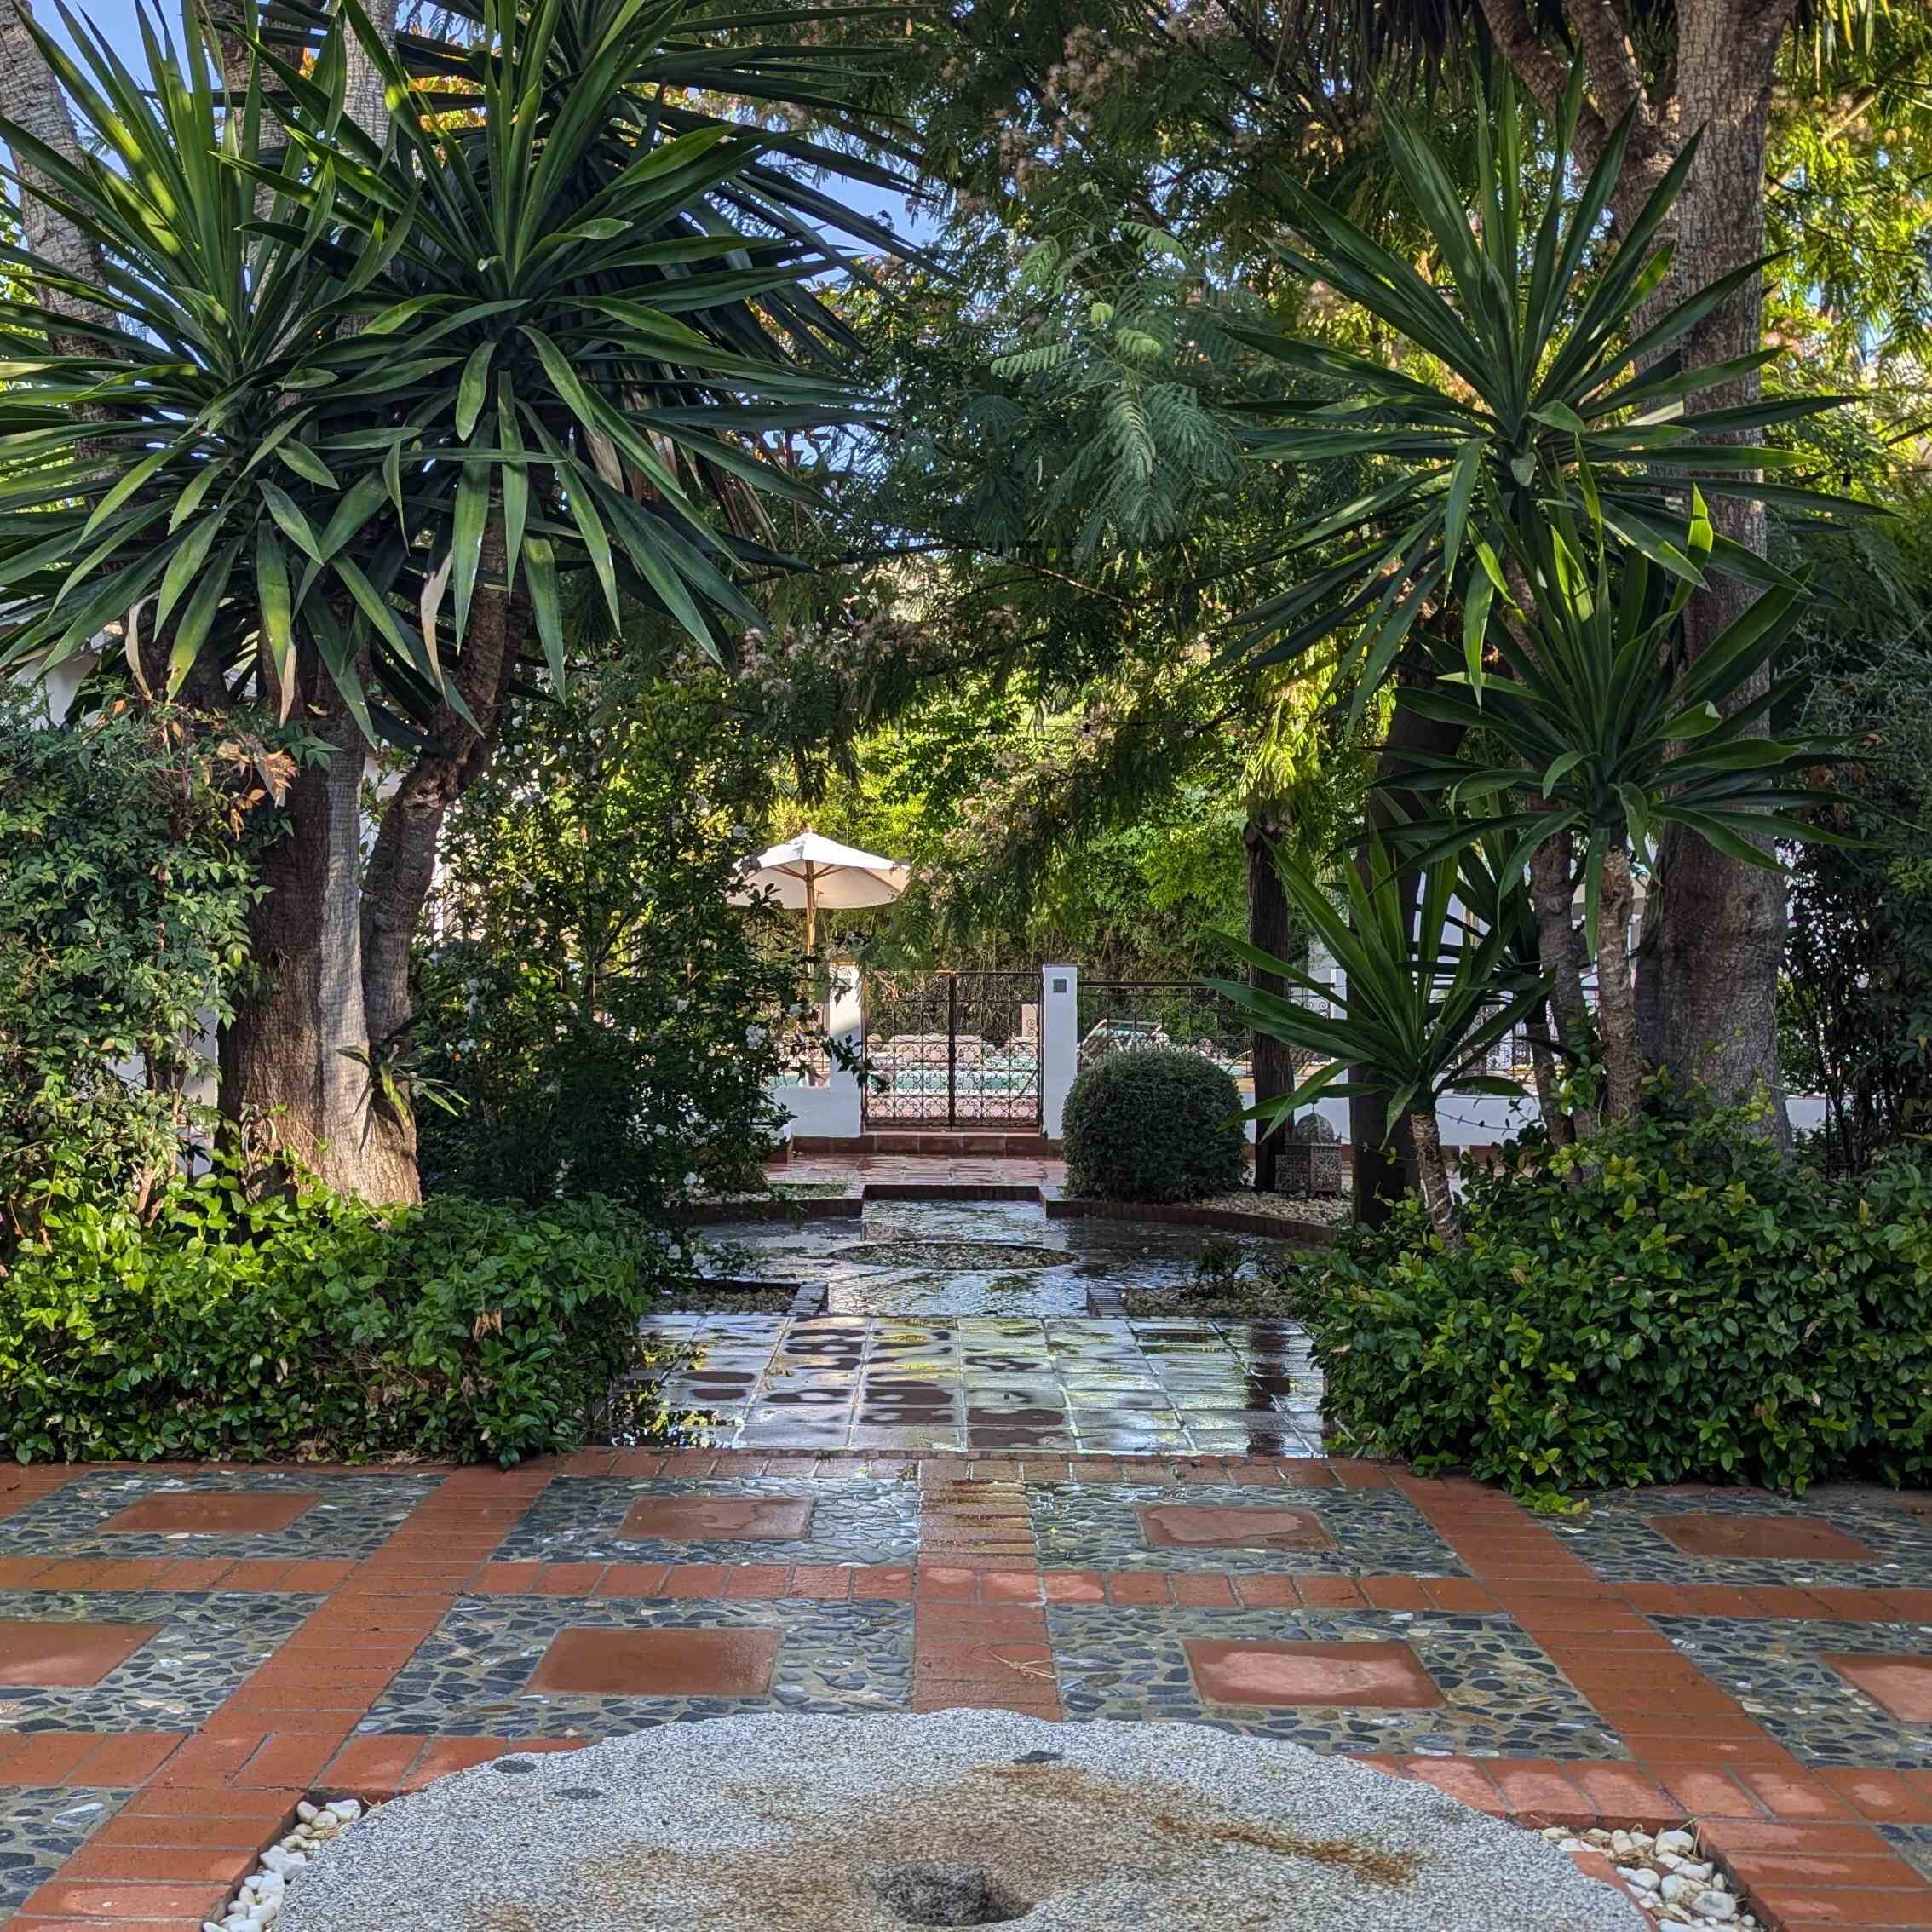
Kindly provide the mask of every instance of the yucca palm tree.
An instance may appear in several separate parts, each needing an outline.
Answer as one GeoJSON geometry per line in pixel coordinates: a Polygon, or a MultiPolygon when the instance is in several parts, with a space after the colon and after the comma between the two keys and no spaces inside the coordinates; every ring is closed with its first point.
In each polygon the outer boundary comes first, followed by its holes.
{"type": "Polygon", "coordinates": [[[1351,865],[1343,871],[1346,918],[1314,875],[1279,854],[1281,881],[1294,906],[1343,972],[1340,993],[1313,978],[1303,967],[1238,942],[1234,950],[1261,974],[1280,980],[1293,991],[1286,997],[1233,980],[1210,983],[1245,1011],[1254,1028],[1322,1061],[1289,1094],[1258,1109],[1260,1132],[1281,1126],[1300,1107],[1327,1094],[1386,1095],[1383,1141],[1406,1117],[1413,1137],[1423,1194],[1436,1234],[1452,1246],[1462,1238],[1441,1143],[1436,1107],[1447,1093],[1521,1095],[1515,1083],[1486,1071],[1487,1053],[1542,1004],[1547,981],[1511,965],[1512,921],[1478,929],[1456,910],[1458,864],[1452,854],[1421,868],[1420,894],[1379,839],[1371,836],[1366,877],[1351,865]]]}
{"type": "MultiPolygon", "coordinates": [[[[1284,183],[1304,244],[1283,250],[1285,264],[1357,303],[1392,334],[1407,368],[1265,328],[1229,331],[1257,352],[1314,382],[1306,392],[1252,405],[1246,446],[1256,460],[1300,465],[1346,463],[1382,473],[1375,487],[1294,538],[1284,556],[1320,554],[1346,532],[1369,535],[1240,620],[1263,662],[1291,658],[1324,638],[1343,637],[1337,677],[1354,684],[1358,704],[1383,681],[1424,610],[1459,601],[1470,630],[1481,631],[1493,589],[1480,551],[1501,552],[1509,531],[1526,532],[1560,504],[1582,511],[1581,470],[1592,469],[1603,523],[1624,544],[1696,586],[1705,572],[1682,549],[1673,504],[1687,486],[1780,503],[1802,515],[1860,506],[1756,475],[1801,465],[1802,455],[1734,440],[1836,405],[1831,396],[1772,400],[1687,417],[1682,407],[1706,389],[1762,367],[1781,352],[1762,349],[1728,365],[1685,368],[1682,339],[1763,265],[1748,261],[1645,321],[1639,317],[1670,274],[1671,247],[1659,239],[1696,157],[1694,137],[1607,248],[1602,223],[1618,187],[1632,122],[1618,125],[1580,190],[1557,168],[1538,211],[1521,204],[1528,164],[1512,87],[1498,87],[1493,141],[1485,125],[1479,145],[1480,198],[1473,224],[1452,174],[1417,124],[1391,104],[1383,124],[1391,161],[1423,216],[1445,279],[1431,282],[1303,188],[1284,183]]],[[[1766,586],[1788,579],[1749,549],[1714,536],[1705,561],[1766,586]]],[[[1580,64],[1563,99],[1551,143],[1567,152],[1582,101],[1580,64]]]]}
{"type": "MultiPolygon", "coordinates": [[[[849,416],[851,337],[810,285],[837,258],[813,218],[868,227],[781,164],[808,144],[692,109],[671,120],[651,105],[666,86],[729,92],[746,75],[861,126],[870,69],[864,58],[802,43],[744,51],[745,26],[708,20],[693,0],[486,0],[472,45],[444,56],[460,112],[417,93],[399,59],[349,0],[304,60],[256,40],[245,90],[225,85],[208,30],[191,10],[176,45],[145,26],[146,83],[77,21],[78,62],[40,37],[95,152],[66,159],[14,124],[0,131],[37,170],[23,185],[93,243],[101,269],[87,281],[25,250],[9,258],[24,279],[112,316],[84,336],[94,353],[24,358],[14,365],[1,448],[25,465],[0,524],[0,666],[48,661],[120,624],[147,676],[212,705],[275,699],[328,748],[289,797],[290,835],[271,848],[254,939],[274,982],[223,1038],[222,1106],[233,1113],[278,1111],[285,1138],[339,1184],[393,1198],[414,1193],[413,1132],[385,1069],[407,1032],[406,959],[445,808],[485,763],[528,638],[553,679],[566,671],[561,584],[581,572],[716,650],[756,612],[740,585],[747,570],[783,566],[762,501],[812,497],[779,444],[788,432],[849,416]],[[388,739],[410,757],[359,877],[359,781],[365,739],[388,739]],[[388,125],[364,129],[344,110],[351,42],[387,83],[388,125]]],[[[10,332],[52,335],[48,309],[14,291],[0,313],[10,332]]]]}
{"type": "MultiPolygon", "coordinates": [[[[1621,1120],[1636,1115],[1647,1065],[1638,1035],[1627,938],[1636,867],[1653,869],[1659,831],[1673,825],[1745,864],[1780,870],[1766,837],[1840,839],[1841,834],[1794,808],[1837,802],[1804,781],[1842,752],[1835,740],[1759,736],[1762,720],[1796,693],[1803,679],[1769,680],[1758,698],[1735,701],[1778,662],[1802,612],[1797,589],[1781,585],[1766,593],[1693,660],[1687,660],[1680,619],[1692,587],[1636,555],[1626,561],[1598,515],[1580,520],[1561,506],[1550,522],[1509,534],[1509,555],[1527,596],[1519,606],[1494,559],[1496,606],[1459,660],[1443,653],[1436,683],[1403,690],[1400,701],[1463,731],[1462,752],[1416,762],[1402,775],[1405,789],[1450,808],[1500,808],[1484,819],[1449,818],[1403,827],[1402,838],[1424,862],[1506,833],[1499,873],[1513,877],[1564,833],[1581,849],[1586,945],[1596,959],[1608,1114],[1621,1120]]],[[[1701,560],[1711,537],[1695,491],[1682,555],[1701,560]]],[[[1595,509],[1588,469],[1579,474],[1587,505],[1595,509]]]]}

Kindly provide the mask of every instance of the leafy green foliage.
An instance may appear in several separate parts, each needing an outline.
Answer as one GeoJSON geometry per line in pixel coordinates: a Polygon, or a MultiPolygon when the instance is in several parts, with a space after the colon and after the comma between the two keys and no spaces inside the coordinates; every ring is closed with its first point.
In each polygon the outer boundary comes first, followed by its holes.
{"type": "MultiPolygon", "coordinates": [[[[1802,675],[1778,678],[1801,607],[1793,587],[1771,589],[1688,662],[1678,621],[1692,588],[1614,541],[1602,520],[1587,469],[1578,472],[1588,514],[1579,520],[1565,504],[1524,532],[1506,530],[1506,551],[1529,595],[1522,606],[1486,546],[1483,595],[1466,601],[1462,649],[1430,632],[1440,675],[1432,684],[1402,690],[1397,701],[1460,730],[1467,750],[1406,764],[1398,779],[1403,789],[1456,808],[1504,802],[1495,817],[1406,826],[1404,843],[1426,840],[1429,854],[1507,831],[1516,837],[1502,872],[1519,872],[1544,841],[1568,831],[1587,841],[1586,927],[1594,934],[1606,848],[1624,844],[1643,865],[1654,865],[1654,827],[1674,821],[1744,862],[1775,867],[1778,860],[1751,840],[1771,833],[1788,839],[1834,836],[1794,814],[1829,796],[1792,784],[1836,759],[1839,746],[1814,734],[1787,741],[1761,734],[1764,719],[1803,687],[1802,675]]],[[[1698,562],[1710,553],[1711,528],[1696,493],[1683,555],[1698,562]]]]}
{"type": "Polygon", "coordinates": [[[1210,1060],[1182,1048],[1135,1047],[1105,1055],[1078,1073],[1066,1100],[1063,1124],[1068,1194],[1101,1199],[1152,1202],[1187,1202],[1228,1191],[1240,1182],[1245,1152],[1239,1093],[1232,1077],[1210,1060]]]}
{"type": "Polygon", "coordinates": [[[1360,1452],[1406,1458],[1425,1469],[1461,1465],[1532,1498],[1579,1487],[1711,1480],[1792,1488],[1843,1476],[1921,1484],[1932,1469],[1932,1180],[1906,1162],[1887,1162],[1855,1181],[1829,1184],[1782,1161],[1742,1110],[1670,1107],[1654,1097],[1651,1113],[1573,1148],[1517,1142],[1496,1164],[1466,1173],[1463,1246],[1448,1250],[1431,1238],[1419,1203],[1405,1203],[1383,1228],[1344,1233],[1327,1268],[1297,1291],[1297,1314],[1313,1326],[1330,1410],[1360,1452]]]}
{"type": "MultiPolygon", "coordinates": [[[[78,23],[78,64],[41,37],[78,111],[83,158],[72,164],[5,130],[108,262],[102,286],[56,276],[52,285],[111,319],[73,325],[9,293],[0,325],[87,337],[96,353],[15,361],[0,451],[38,466],[13,488],[0,528],[0,578],[9,595],[0,664],[78,651],[110,620],[164,633],[169,685],[177,688],[205,653],[225,671],[243,659],[290,704],[298,650],[312,643],[364,727],[416,744],[442,698],[467,716],[459,663],[478,587],[524,590],[553,676],[562,671],[561,577],[588,572],[615,613],[621,589],[716,648],[722,623],[756,620],[735,580],[744,558],[773,554],[738,534],[761,526],[753,501],[812,492],[756,451],[762,439],[849,415],[849,331],[805,283],[827,265],[813,221],[883,234],[773,164],[772,152],[885,181],[877,164],[662,99],[663,89],[718,88],[856,106],[868,70],[846,56],[749,55],[691,1],[642,9],[612,0],[483,0],[470,45],[416,43],[441,92],[422,93],[352,5],[324,30],[309,63],[264,49],[243,111],[227,114],[210,29],[191,11],[179,51],[144,26],[151,89],[78,23]],[[343,112],[347,51],[356,36],[389,85],[388,139],[361,131],[343,112]]],[[[46,267],[13,250],[26,288],[46,267]]]]}
{"type": "Polygon", "coordinates": [[[260,739],[209,736],[204,721],[164,709],[141,715],[117,706],[75,727],[49,724],[38,710],[41,693],[0,686],[0,1260],[58,1204],[89,1200],[137,1210],[181,1162],[183,1135],[208,1127],[211,1112],[196,1096],[208,1069],[199,1045],[209,1021],[227,1017],[245,964],[246,913],[257,888],[235,820],[262,782],[256,763],[279,780],[290,761],[260,739]]]}
{"type": "Polygon", "coordinates": [[[170,1182],[147,1222],[124,1206],[84,1203],[48,1212],[43,1245],[23,1249],[0,1284],[0,1451],[23,1460],[280,1456],[354,1460],[397,1452],[504,1463],[575,1447],[615,1381],[639,1366],[636,1331],[663,1262],[612,1204],[591,1200],[532,1213],[453,1198],[380,1210],[313,1187],[256,1198],[226,1165],[194,1181],[170,1182]]]}
{"type": "MultiPolygon", "coordinates": [[[[1848,733],[1854,761],[1842,767],[1837,785],[1844,801],[1824,816],[1866,842],[1854,848],[1813,842],[1800,848],[1792,867],[1785,978],[1780,988],[1781,1053],[1791,1086],[1825,1095],[1824,1151],[1831,1166],[1857,1170],[1903,1142],[1923,1147],[1932,1132],[1932,652],[1919,637],[1897,635],[1906,613],[1865,611],[1819,647],[1805,722],[1848,733]]],[[[1922,503],[1917,562],[1928,561],[1922,503]]]]}
{"type": "Polygon", "coordinates": [[[1275,1126],[1322,1095],[1387,1095],[1386,1136],[1406,1113],[1430,1112],[1446,1093],[1520,1092],[1514,1084],[1483,1072],[1488,1050],[1542,1001],[1546,982],[1513,963],[1518,921],[1499,921],[1477,934],[1453,912],[1459,870],[1453,856],[1440,858],[1423,871],[1419,900],[1377,837],[1371,836],[1367,879],[1351,866],[1342,875],[1348,916],[1344,918],[1316,877],[1290,859],[1279,858],[1279,872],[1291,901],[1342,971],[1341,1012],[1328,1010],[1335,992],[1299,966],[1244,944],[1236,949],[1260,972],[1287,982],[1288,997],[1232,980],[1210,983],[1247,1013],[1256,1032],[1285,1042],[1320,1061],[1297,1087],[1263,1109],[1265,1125],[1275,1126]]]}
{"type": "Polygon", "coordinates": [[[619,664],[573,680],[565,700],[534,696],[517,704],[506,731],[504,762],[464,795],[446,825],[438,937],[419,950],[417,1055],[423,1073],[463,1102],[451,1113],[417,1112],[425,1187],[529,1203],[601,1193],[662,1228],[670,1203],[758,1184],[761,1158],[775,1148],[778,1114],[766,1090],[785,1061],[787,1015],[800,1001],[796,917],[727,904],[769,785],[762,751],[727,678],[687,664],[666,678],[639,676],[619,664]]]}
{"type": "MultiPolygon", "coordinates": [[[[1290,658],[1345,628],[1352,633],[1342,659],[1364,691],[1381,682],[1425,608],[1452,600],[1485,608],[1505,526],[1527,533],[1557,504],[1580,505],[1585,470],[1595,473],[1596,511],[1620,543],[1695,585],[1704,569],[1680,544],[1670,503],[1689,484],[1814,515],[1837,503],[1775,477],[1806,460],[1801,453],[1725,441],[1835,406],[1834,397],[1770,400],[1682,416],[1685,401],[1775,360],[1777,349],[1685,370],[1682,339],[1762,266],[1749,262],[1639,325],[1641,311],[1669,275],[1671,246],[1658,242],[1695,155],[1694,135],[1601,260],[1592,260],[1630,141],[1631,118],[1621,121],[1579,193],[1558,170],[1539,214],[1521,205],[1526,158],[1512,87],[1498,85],[1494,138],[1481,129],[1475,226],[1452,175],[1420,125],[1391,106],[1384,122],[1392,161],[1425,221],[1448,285],[1437,286],[1307,190],[1287,189],[1306,246],[1284,253],[1287,264],[1359,304],[1385,326],[1418,371],[1274,331],[1232,330],[1253,348],[1314,382],[1307,394],[1259,406],[1249,446],[1257,458],[1285,464],[1382,463],[1389,470],[1347,508],[1299,532],[1285,555],[1308,555],[1348,532],[1371,533],[1244,620],[1265,662],[1290,658]]],[[[1708,551],[1712,566],[1760,582],[1790,581],[1743,546],[1720,535],[1708,551]]],[[[1556,153],[1570,152],[1583,93],[1578,64],[1551,136],[1556,153]]]]}

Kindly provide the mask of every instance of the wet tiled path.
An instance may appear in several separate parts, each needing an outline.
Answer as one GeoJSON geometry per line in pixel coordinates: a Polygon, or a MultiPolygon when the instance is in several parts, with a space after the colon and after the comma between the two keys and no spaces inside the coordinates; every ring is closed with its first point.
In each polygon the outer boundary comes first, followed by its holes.
{"type": "Polygon", "coordinates": [[[833,1712],[995,1705],[1072,1722],[1101,1715],[1197,1722],[1352,1753],[1528,1823],[1695,1824],[1769,1923],[1791,1932],[1932,1926],[1932,1516],[1915,1500],[1860,1490],[1782,1501],[1739,1492],[1640,1493],[1608,1499],[1585,1519],[1546,1522],[1481,1486],[1314,1454],[1287,1457],[711,1451],[597,1452],[508,1473],[20,1469],[0,1473],[0,1914],[16,1932],[193,1932],[307,1795],[384,1797],[467,1763],[742,1708],[833,1712]]]}
{"type": "Polygon", "coordinates": [[[1321,1454],[1320,1383],[1302,1331],[1288,1323],[1107,1320],[1086,1316],[927,1319],[693,1314],[653,1317],[646,1331],[674,1370],[662,1386],[668,1402],[704,1417],[699,1438],[716,1447],[1116,1453],[1207,1452],[1297,1457],[1321,1454]]]}

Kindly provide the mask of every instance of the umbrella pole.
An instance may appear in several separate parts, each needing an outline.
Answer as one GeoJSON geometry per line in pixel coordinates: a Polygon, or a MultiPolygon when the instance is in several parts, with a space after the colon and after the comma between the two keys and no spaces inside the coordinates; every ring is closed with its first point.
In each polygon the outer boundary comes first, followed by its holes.
{"type": "Polygon", "coordinates": [[[816,911],[815,869],[808,862],[804,877],[805,893],[804,900],[804,948],[808,959],[813,953],[814,946],[816,911]]]}

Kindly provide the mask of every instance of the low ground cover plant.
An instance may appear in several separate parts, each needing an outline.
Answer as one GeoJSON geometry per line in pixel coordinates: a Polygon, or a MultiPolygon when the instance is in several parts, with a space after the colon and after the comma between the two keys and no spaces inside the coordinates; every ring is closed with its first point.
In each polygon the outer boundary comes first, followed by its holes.
{"type": "Polygon", "coordinates": [[[1932,1179],[1905,1158],[1837,1182],[1781,1160],[1746,1108],[1703,1110],[1653,1093],[1645,1115],[1583,1145],[1554,1150],[1527,1139],[1466,1176],[1463,1246],[1449,1248],[1432,1235],[1420,1200],[1406,1201],[1384,1226],[1344,1233],[1326,1269],[1300,1273],[1286,1290],[1314,1333],[1331,1412],[1362,1452],[1407,1458],[1423,1470],[1459,1465],[1535,1500],[1593,1486],[1711,1480],[1797,1489],[1834,1477],[1922,1484],[1932,1470],[1932,1179]]]}

